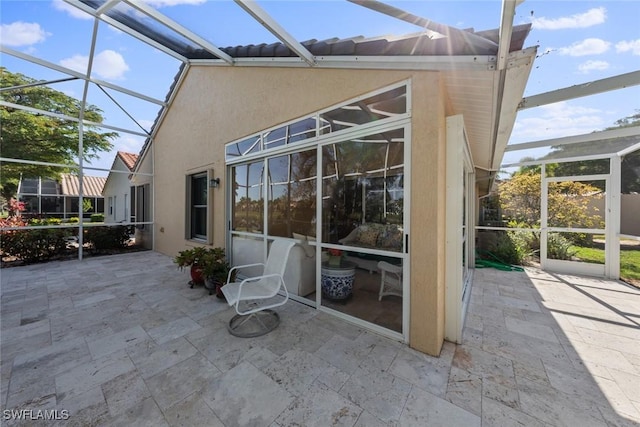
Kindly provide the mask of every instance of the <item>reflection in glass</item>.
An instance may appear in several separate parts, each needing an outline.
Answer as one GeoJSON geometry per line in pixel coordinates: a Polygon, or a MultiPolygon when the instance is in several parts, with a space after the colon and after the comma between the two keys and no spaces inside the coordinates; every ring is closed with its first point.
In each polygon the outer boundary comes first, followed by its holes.
{"type": "Polygon", "coordinates": [[[317,161],[316,149],[268,159],[269,194],[268,215],[268,232],[269,236],[293,237],[295,233],[315,238],[316,165],[317,161]]]}
{"type": "Polygon", "coordinates": [[[337,131],[403,114],[407,112],[406,86],[403,86],[335,109],[327,112],[320,115],[320,134],[324,134],[337,131]]]}
{"type": "Polygon", "coordinates": [[[226,158],[228,159],[242,156],[260,151],[260,136],[253,136],[237,143],[231,144],[226,147],[226,158]]]}
{"type": "Polygon", "coordinates": [[[391,131],[323,146],[323,242],[336,243],[345,238],[362,224],[379,224],[378,241],[367,235],[367,239],[360,233],[359,238],[350,241],[352,245],[374,247],[382,249],[398,251],[402,249],[401,239],[397,235],[402,233],[404,190],[404,133],[403,128],[391,131]],[[397,225],[394,230],[389,230],[389,225],[397,225]],[[395,244],[388,244],[391,238],[395,244]]]}
{"type": "Polygon", "coordinates": [[[236,166],[232,168],[232,179],[234,186],[232,208],[232,230],[240,231],[259,232],[263,232],[263,210],[264,206],[263,191],[263,177],[264,161],[259,161],[253,163],[236,166]]]}
{"type": "Polygon", "coordinates": [[[293,143],[306,140],[312,138],[316,136],[316,121],[315,117],[313,118],[308,118],[292,124],[289,127],[289,138],[288,143],[293,143]]]}
{"type": "Polygon", "coordinates": [[[287,134],[287,128],[286,126],[264,133],[264,141],[265,149],[268,149],[278,147],[284,145],[286,140],[287,134]]]}

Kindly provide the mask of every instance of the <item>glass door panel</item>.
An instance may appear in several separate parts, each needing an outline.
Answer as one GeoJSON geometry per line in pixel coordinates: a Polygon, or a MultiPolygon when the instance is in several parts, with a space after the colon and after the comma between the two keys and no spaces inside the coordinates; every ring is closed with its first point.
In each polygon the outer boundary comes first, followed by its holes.
{"type": "Polygon", "coordinates": [[[402,332],[403,300],[402,296],[405,246],[404,229],[404,128],[329,144],[322,147],[322,209],[321,244],[322,250],[321,273],[321,305],[397,332],[402,332]]]}
{"type": "Polygon", "coordinates": [[[317,149],[310,150],[272,157],[267,160],[267,181],[268,185],[267,216],[267,236],[274,237],[295,238],[299,243],[291,251],[285,275],[285,282],[291,296],[307,299],[315,302],[316,280],[316,248],[308,243],[316,241],[316,187],[317,149]]]}
{"type": "Polygon", "coordinates": [[[234,187],[232,194],[232,219],[231,230],[238,231],[253,233],[262,233],[264,229],[264,208],[263,183],[264,161],[261,160],[257,162],[235,166],[231,168],[232,179],[234,187]]]}
{"type": "MultiPolygon", "coordinates": [[[[231,258],[233,266],[264,262],[265,258],[264,217],[264,199],[263,195],[264,189],[264,159],[251,163],[234,166],[230,168],[232,186],[231,201],[231,258]]],[[[243,270],[243,274],[250,275],[262,274],[261,267],[252,268],[243,270]]]]}

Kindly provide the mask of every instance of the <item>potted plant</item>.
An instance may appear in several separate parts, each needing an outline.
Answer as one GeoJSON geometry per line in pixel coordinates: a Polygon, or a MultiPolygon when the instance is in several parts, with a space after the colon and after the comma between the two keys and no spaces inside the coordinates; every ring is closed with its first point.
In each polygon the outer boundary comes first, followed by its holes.
{"type": "Polygon", "coordinates": [[[221,290],[221,289],[227,282],[228,275],[231,267],[227,261],[224,248],[216,247],[208,250],[204,257],[204,261],[202,265],[203,273],[206,281],[205,286],[210,290],[210,295],[214,289],[218,298],[225,298],[221,290]]]}
{"type": "Polygon", "coordinates": [[[181,270],[189,266],[190,270],[191,280],[189,283],[192,289],[195,284],[205,284],[205,276],[203,273],[203,268],[206,261],[208,249],[204,247],[195,247],[181,251],[174,257],[174,261],[181,270]]]}
{"type": "Polygon", "coordinates": [[[327,251],[329,255],[328,265],[334,267],[339,267],[341,264],[343,252],[341,250],[337,249],[329,248],[327,251]]]}

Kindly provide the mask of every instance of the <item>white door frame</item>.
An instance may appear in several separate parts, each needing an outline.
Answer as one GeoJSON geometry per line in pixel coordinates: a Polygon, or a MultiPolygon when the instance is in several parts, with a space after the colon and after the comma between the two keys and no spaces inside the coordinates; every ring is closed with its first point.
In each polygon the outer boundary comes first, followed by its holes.
{"type": "Polygon", "coordinates": [[[475,211],[475,175],[462,115],[446,117],[446,262],[445,279],[446,283],[445,302],[445,339],[452,342],[461,343],[463,327],[471,292],[472,270],[471,266],[475,264],[475,229],[474,225],[475,211]]]}
{"type": "Polygon", "coordinates": [[[541,167],[541,226],[540,249],[540,263],[542,269],[561,273],[576,274],[600,277],[610,277],[611,269],[613,255],[612,249],[616,244],[612,226],[611,174],[600,174],[576,176],[546,177],[546,167],[545,163],[541,167]],[[604,212],[605,228],[599,229],[556,227],[548,227],[548,197],[549,183],[571,181],[597,181],[605,181],[605,208],[604,212]],[[548,235],[555,232],[579,232],[591,234],[605,234],[605,265],[566,260],[548,259],[548,235]]]}

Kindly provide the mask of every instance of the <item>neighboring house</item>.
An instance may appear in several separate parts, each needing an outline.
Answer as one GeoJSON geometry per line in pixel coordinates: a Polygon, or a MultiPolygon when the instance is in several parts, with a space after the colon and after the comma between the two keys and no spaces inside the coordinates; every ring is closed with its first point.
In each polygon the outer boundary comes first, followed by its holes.
{"type": "Polygon", "coordinates": [[[154,232],[152,223],[153,219],[153,205],[152,201],[153,187],[153,183],[152,150],[143,149],[142,153],[138,156],[135,166],[134,164],[135,173],[131,175],[130,180],[132,195],[132,211],[133,217],[132,222],[136,222],[135,240],[137,244],[149,249],[153,249],[153,240],[154,232]]]}
{"type": "Polygon", "coordinates": [[[139,155],[122,151],[118,151],[115,157],[105,184],[102,194],[105,200],[105,222],[112,223],[135,222],[135,188],[132,187],[131,180],[131,175],[139,155]]]}
{"type": "MultiPolygon", "coordinates": [[[[25,203],[24,216],[39,216],[63,218],[79,217],[81,212],[79,204],[79,177],[71,174],[62,174],[59,181],[45,178],[25,178],[20,180],[17,193],[17,199],[25,203]]],[[[94,213],[104,213],[104,200],[102,196],[102,191],[105,184],[106,178],[83,175],[83,198],[90,201],[92,207],[81,215],[87,220],[94,213]]]]}
{"type": "MultiPolygon", "coordinates": [[[[474,256],[474,218],[476,197],[487,192],[501,161],[536,53],[536,48],[522,49],[531,26],[514,26],[511,40],[500,40],[500,31],[462,32],[439,38],[426,33],[390,38],[361,38],[304,42],[303,46],[317,62],[309,66],[282,43],[222,49],[234,60],[234,67],[206,51],[181,50],[179,54],[195,59],[181,69],[163,110],[142,153],[154,156],[154,249],[171,256],[189,245],[226,246],[234,264],[264,260],[270,238],[296,238],[304,249],[296,266],[307,273],[305,259],[312,260],[312,292],[301,290],[299,273],[293,298],[348,319],[366,328],[401,339],[417,350],[439,355],[444,339],[460,342],[474,256]],[[331,249],[347,249],[350,258],[366,260],[344,273],[361,286],[372,286],[373,299],[367,300],[366,290],[355,287],[347,302],[337,303],[317,294],[330,270],[320,263],[331,249]],[[379,259],[400,267],[398,296],[377,296],[379,259]],[[398,327],[386,326],[391,314],[398,317],[398,327]],[[395,314],[383,310],[398,301],[395,314]],[[366,302],[364,307],[349,312],[350,306],[366,302]]],[[[397,273],[397,266],[385,271],[397,273]]]]}

